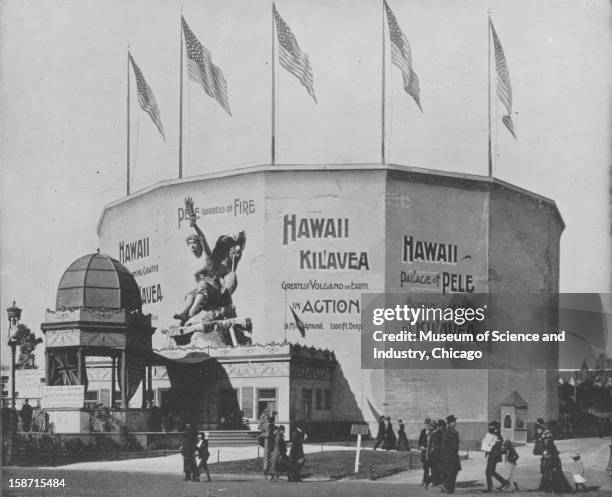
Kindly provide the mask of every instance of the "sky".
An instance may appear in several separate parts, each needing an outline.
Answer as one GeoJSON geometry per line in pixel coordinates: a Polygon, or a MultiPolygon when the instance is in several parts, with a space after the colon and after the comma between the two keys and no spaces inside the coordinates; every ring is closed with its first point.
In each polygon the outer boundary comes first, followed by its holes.
{"type": "MultiPolygon", "coordinates": [[[[272,9],[269,0],[145,1],[95,0],[3,0],[0,6],[0,110],[1,128],[0,291],[2,344],[7,340],[6,308],[15,300],[23,310],[22,321],[38,333],[47,308],[54,308],[57,284],[70,262],[97,249],[96,224],[104,206],[126,194],[127,78],[127,45],[156,97],[167,138],[164,142],[148,115],[138,107],[131,73],[131,129],[132,192],[178,175],[180,11],[201,43],[208,48],[227,79],[231,117],[195,83],[184,80],[183,176],[270,163],[272,9]]],[[[472,174],[487,174],[488,12],[492,18],[507,58],[513,92],[516,141],[501,124],[503,107],[493,95],[494,176],[554,200],[567,226],[561,240],[560,287],[563,292],[607,292],[610,287],[609,188],[610,166],[610,6],[605,0],[478,0],[388,0],[411,46],[414,72],[419,76],[423,114],[402,87],[401,72],[386,61],[386,156],[389,163],[472,174]]],[[[317,104],[295,77],[277,65],[277,163],[376,163],[380,160],[382,4],[380,0],[278,0],[276,7],[311,60],[317,104]]]]}

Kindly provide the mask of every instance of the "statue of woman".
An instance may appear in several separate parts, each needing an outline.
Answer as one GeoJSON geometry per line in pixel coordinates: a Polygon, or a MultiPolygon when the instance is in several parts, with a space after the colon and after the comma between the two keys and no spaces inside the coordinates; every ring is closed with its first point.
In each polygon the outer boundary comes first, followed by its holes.
{"type": "Polygon", "coordinates": [[[241,257],[246,241],[245,231],[241,231],[237,236],[223,235],[219,237],[212,252],[203,233],[197,225],[193,207],[193,202],[189,197],[185,202],[190,218],[190,225],[197,232],[187,237],[187,244],[195,257],[192,263],[193,272],[197,287],[191,290],[185,297],[185,306],[174,318],[179,319],[182,326],[189,319],[204,310],[209,311],[232,306],[232,296],[237,286],[236,270],[241,257]]]}

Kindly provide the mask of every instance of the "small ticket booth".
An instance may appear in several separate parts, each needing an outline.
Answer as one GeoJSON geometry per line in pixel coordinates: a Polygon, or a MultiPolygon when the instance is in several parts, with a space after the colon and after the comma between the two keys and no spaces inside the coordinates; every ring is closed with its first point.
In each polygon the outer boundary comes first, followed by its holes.
{"type": "Polygon", "coordinates": [[[527,425],[526,421],[527,417],[528,406],[527,402],[523,399],[517,391],[513,391],[501,404],[501,434],[504,439],[508,439],[515,442],[527,443],[527,425]]]}

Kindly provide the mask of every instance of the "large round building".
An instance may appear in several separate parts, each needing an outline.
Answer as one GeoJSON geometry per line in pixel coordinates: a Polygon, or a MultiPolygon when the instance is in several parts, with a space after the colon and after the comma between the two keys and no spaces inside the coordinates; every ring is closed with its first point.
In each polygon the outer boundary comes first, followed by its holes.
{"type": "MultiPolygon", "coordinates": [[[[226,352],[206,349],[212,357],[218,356],[227,373],[223,387],[206,393],[208,405],[202,424],[213,426],[222,418],[222,406],[228,396],[237,402],[245,417],[254,420],[265,406],[276,407],[282,422],[302,420],[325,423],[373,422],[380,413],[405,420],[410,436],[426,416],[438,418],[454,413],[466,438],[479,438],[489,418],[500,419],[500,409],[512,398],[526,404],[525,427],[540,417],[554,419],[557,415],[556,372],[544,369],[510,371],[421,369],[363,369],[360,356],[362,294],[460,293],[541,292],[557,295],[559,286],[559,243],[564,224],[553,201],[494,178],[390,165],[348,165],[296,165],[260,166],[161,182],[106,206],[99,220],[100,251],[113,257],[130,270],[140,288],[144,312],[152,314],[154,328],[153,348],[161,353],[172,348],[168,330],[179,323],[172,317],[183,309],[185,294],[195,286],[192,264],[194,257],[185,237],[193,233],[184,199],[193,199],[197,223],[212,249],[222,235],[246,234],[246,244],[236,272],[238,284],[232,299],[238,316],[253,320],[252,345],[226,352]],[[303,347],[283,346],[286,341],[303,347]]],[[[158,402],[170,384],[160,372],[158,402]]]]}

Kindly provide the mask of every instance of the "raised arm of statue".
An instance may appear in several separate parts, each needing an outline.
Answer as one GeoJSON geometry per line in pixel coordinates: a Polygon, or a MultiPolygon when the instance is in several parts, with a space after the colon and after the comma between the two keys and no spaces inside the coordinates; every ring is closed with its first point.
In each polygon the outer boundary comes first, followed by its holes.
{"type": "Polygon", "coordinates": [[[185,200],[185,208],[188,215],[189,216],[190,226],[194,228],[198,237],[199,238],[204,252],[207,256],[211,256],[211,251],[204,234],[199,227],[196,222],[196,217],[194,207],[193,208],[194,203],[191,197],[187,197],[185,200]]]}
{"type": "Polygon", "coordinates": [[[197,225],[194,219],[193,224],[190,220],[190,225],[193,227],[197,234],[199,239],[200,239],[204,252],[206,256],[210,256],[211,255],[211,251],[206,239],[203,233],[199,227],[197,225]]]}

